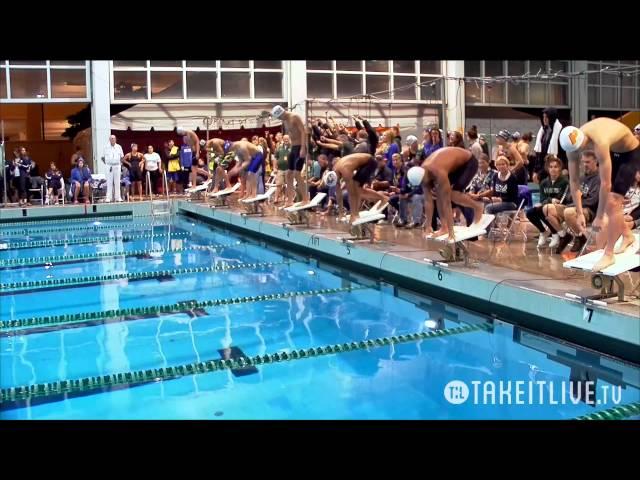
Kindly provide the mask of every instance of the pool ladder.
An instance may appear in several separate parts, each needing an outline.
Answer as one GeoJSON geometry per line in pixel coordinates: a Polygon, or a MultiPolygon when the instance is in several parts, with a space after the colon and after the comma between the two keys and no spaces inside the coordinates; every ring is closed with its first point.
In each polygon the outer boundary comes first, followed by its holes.
{"type": "MultiPolygon", "coordinates": [[[[163,170],[162,175],[164,199],[155,200],[153,194],[151,186],[150,174],[147,170],[147,183],[146,181],[147,193],[151,201],[151,212],[152,216],[165,215],[171,215],[171,207],[169,199],[168,186],[166,171],[163,170]]],[[[158,196],[159,199],[163,197],[158,196]]]]}

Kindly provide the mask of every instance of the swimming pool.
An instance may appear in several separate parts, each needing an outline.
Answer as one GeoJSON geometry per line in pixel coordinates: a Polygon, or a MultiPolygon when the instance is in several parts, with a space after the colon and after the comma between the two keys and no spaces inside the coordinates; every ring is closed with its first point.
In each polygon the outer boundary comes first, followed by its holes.
{"type": "Polygon", "coordinates": [[[638,415],[640,370],[637,366],[593,352],[390,285],[177,215],[164,221],[122,219],[0,227],[0,242],[8,245],[0,254],[0,378],[2,419],[569,419],[611,409],[627,419],[638,415]],[[585,401],[585,389],[593,388],[594,402],[585,401]],[[582,393],[580,401],[570,398],[565,390],[582,393]]]}

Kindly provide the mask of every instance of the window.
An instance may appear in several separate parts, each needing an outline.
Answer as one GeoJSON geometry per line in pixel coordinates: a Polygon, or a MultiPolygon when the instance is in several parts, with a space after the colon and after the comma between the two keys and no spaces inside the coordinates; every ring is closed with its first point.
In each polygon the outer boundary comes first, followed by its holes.
{"type": "Polygon", "coordinates": [[[369,72],[389,72],[389,62],[386,60],[373,60],[371,61],[365,61],[365,70],[369,72]]]}
{"type": "Polygon", "coordinates": [[[610,108],[619,108],[617,94],[618,93],[618,89],[614,87],[601,87],[601,107],[610,108]]]}
{"type": "Polygon", "coordinates": [[[114,71],[114,98],[118,100],[147,99],[147,72],[145,71],[140,72],[128,71],[114,71]]]}
{"type": "Polygon", "coordinates": [[[182,66],[182,61],[156,61],[152,60],[150,61],[150,65],[153,69],[153,67],[162,67],[181,68],[182,66]]]}
{"type": "Polygon", "coordinates": [[[221,96],[224,98],[250,98],[250,73],[246,72],[221,72],[221,96]]]}
{"type": "Polygon", "coordinates": [[[12,68],[10,71],[11,93],[11,98],[22,98],[27,99],[48,98],[47,77],[47,69],[24,69],[12,68]]]}
{"type": "Polygon", "coordinates": [[[257,69],[282,69],[282,61],[273,61],[257,60],[255,61],[254,62],[254,68],[257,69]]]}
{"type": "Polygon", "coordinates": [[[409,86],[416,83],[415,77],[409,76],[399,76],[395,75],[394,78],[394,90],[393,95],[396,100],[416,100],[416,90],[415,86],[409,86]]]}
{"type": "MultiPolygon", "coordinates": [[[[467,81],[465,84],[465,98],[467,103],[482,103],[482,83],[475,81],[467,81]]],[[[466,78],[467,77],[482,77],[481,68],[481,61],[465,61],[464,68],[466,78]]]]}
{"type": "Polygon", "coordinates": [[[348,97],[362,94],[362,75],[337,74],[337,97],[348,97]]]}
{"type": "Polygon", "coordinates": [[[530,82],[530,104],[535,105],[547,105],[547,85],[544,83],[530,82]]]}
{"type": "Polygon", "coordinates": [[[333,98],[333,73],[307,73],[307,97],[312,98],[333,98]]]}
{"type": "Polygon", "coordinates": [[[308,61],[310,60],[306,61],[306,69],[309,70],[332,70],[332,61],[308,61]]]}
{"type": "Polygon", "coordinates": [[[271,61],[225,60],[217,62],[213,60],[196,60],[154,61],[141,61],[150,66],[141,68],[127,67],[117,67],[115,61],[113,69],[114,81],[114,101],[125,101],[133,99],[151,101],[160,101],[164,99],[184,99],[188,100],[207,99],[251,99],[256,98],[283,99],[283,61],[271,61]],[[150,86],[146,82],[147,76],[150,80],[150,86]]]}
{"type": "Polygon", "coordinates": [[[393,61],[393,67],[394,73],[408,73],[415,74],[415,63],[412,59],[407,61],[393,61]]]}
{"type": "Polygon", "coordinates": [[[494,84],[485,85],[485,103],[505,103],[505,83],[492,83],[494,84]]]}
{"type": "Polygon", "coordinates": [[[221,62],[221,67],[224,68],[249,68],[249,61],[242,61],[238,60],[234,61],[224,60],[222,61],[221,62]]]}
{"type": "Polygon", "coordinates": [[[362,69],[362,62],[358,60],[356,61],[342,61],[338,60],[340,61],[336,61],[336,70],[351,71],[361,71],[362,69]]]}
{"type": "Polygon", "coordinates": [[[526,92],[527,84],[520,82],[519,84],[509,83],[508,86],[508,103],[515,104],[527,104],[526,96],[526,92]]]}
{"type": "Polygon", "coordinates": [[[282,73],[278,72],[254,72],[254,87],[255,97],[262,98],[282,98],[282,73]]]}
{"type": "Polygon", "coordinates": [[[501,61],[485,61],[485,71],[484,76],[489,77],[504,76],[504,63],[501,61]]]}
{"type": "Polygon", "coordinates": [[[25,61],[17,60],[10,60],[9,63],[10,65],[23,66],[46,66],[46,61],[42,60],[29,60],[25,61]]]}
{"type": "Polygon", "coordinates": [[[588,89],[588,105],[591,106],[599,106],[600,104],[600,88],[598,87],[589,86],[588,89]]]}
{"type": "Polygon", "coordinates": [[[366,94],[372,94],[378,98],[389,98],[389,75],[366,75],[366,94]]]}
{"type": "Polygon", "coordinates": [[[439,81],[435,81],[428,84],[421,86],[420,89],[421,100],[432,101],[441,101],[441,85],[439,81]]]}
{"type": "Polygon", "coordinates": [[[186,62],[186,66],[192,68],[216,68],[216,61],[214,60],[207,60],[203,61],[199,60],[187,60],[186,62]]]}
{"type": "Polygon", "coordinates": [[[513,61],[511,60],[507,62],[508,75],[524,75],[526,72],[526,61],[513,61]]]}
{"type": "Polygon", "coordinates": [[[6,69],[0,67],[0,98],[7,98],[7,92],[6,73],[6,69]]]}
{"type": "Polygon", "coordinates": [[[147,63],[148,62],[139,60],[137,61],[132,61],[114,60],[113,63],[114,67],[135,67],[146,68],[147,64],[147,63]]]}
{"type": "Polygon", "coordinates": [[[588,104],[589,108],[618,109],[634,109],[640,107],[635,99],[640,93],[640,85],[638,82],[638,76],[629,74],[625,75],[625,71],[619,72],[600,71],[607,67],[611,68],[630,67],[629,70],[634,70],[638,68],[637,61],[624,61],[620,62],[616,61],[592,61],[588,63],[588,69],[595,72],[588,74],[588,104]]]}
{"type": "Polygon", "coordinates": [[[631,109],[636,108],[635,101],[635,93],[634,89],[628,88],[623,88],[621,91],[621,108],[626,109],[631,109]]]}
{"type": "Polygon", "coordinates": [[[568,85],[556,84],[549,84],[549,103],[552,105],[568,105],[568,85]]]}
{"type": "Polygon", "coordinates": [[[87,62],[80,60],[50,60],[50,65],[53,66],[85,66],[87,62]]]}
{"type": "Polygon", "coordinates": [[[156,99],[179,99],[183,98],[182,79],[182,72],[165,72],[151,71],[151,98],[156,99]]]}
{"type": "Polygon", "coordinates": [[[52,98],[87,98],[86,79],[86,69],[51,69],[50,73],[51,85],[51,94],[52,98]]]}
{"type": "Polygon", "coordinates": [[[216,84],[217,76],[217,72],[188,71],[186,72],[187,92],[187,98],[193,99],[208,98],[217,98],[217,88],[216,84]]]}
{"type": "Polygon", "coordinates": [[[441,75],[441,61],[437,60],[420,60],[420,73],[424,74],[441,75]]]}

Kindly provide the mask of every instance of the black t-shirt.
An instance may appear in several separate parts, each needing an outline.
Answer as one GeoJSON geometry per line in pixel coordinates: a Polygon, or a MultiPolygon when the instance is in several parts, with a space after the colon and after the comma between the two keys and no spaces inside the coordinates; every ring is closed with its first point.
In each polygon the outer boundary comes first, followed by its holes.
{"type": "Polygon", "coordinates": [[[495,176],[493,184],[493,190],[496,196],[500,197],[503,202],[511,202],[517,205],[518,199],[518,185],[517,180],[513,174],[509,174],[508,178],[504,181],[500,179],[499,174],[495,176]]]}

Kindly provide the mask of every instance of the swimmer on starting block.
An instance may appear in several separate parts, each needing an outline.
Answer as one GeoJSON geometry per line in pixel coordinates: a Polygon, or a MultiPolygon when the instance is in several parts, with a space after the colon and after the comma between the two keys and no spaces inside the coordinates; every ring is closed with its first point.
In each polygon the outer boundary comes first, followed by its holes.
{"type": "Polygon", "coordinates": [[[197,183],[197,160],[200,154],[200,142],[197,134],[193,131],[181,127],[177,127],[176,131],[178,135],[183,135],[183,144],[191,146],[192,152],[192,159],[190,167],[191,171],[189,175],[190,182],[192,187],[195,187],[197,183]]]}
{"type": "Polygon", "coordinates": [[[233,143],[229,148],[229,151],[235,152],[239,160],[238,164],[231,169],[228,173],[229,178],[239,175],[243,171],[248,171],[245,195],[240,200],[257,197],[257,173],[264,160],[264,155],[258,146],[246,140],[242,140],[233,143]]]}
{"type": "Polygon", "coordinates": [[[601,187],[600,185],[598,210],[592,224],[595,233],[605,228],[604,215],[607,214],[608,226],[606,233],[606,242],[603,256],[593,267],[594,272],[602,271],[616,262],[614,254],[622,253],[634,243],[635,239],[623,218],[623,204],[624,196],[635,179],[635,174],[640,168],[640,143],[627,126],[613,119],[602,117],[590,121],[579,128],[572,126],[565,127],[560,133],[560,144],[567,153],[570,175],[571,194],[576,206],[577,214],[577,223],[583,234],[586,229],[586,222],[582,207],[582,197],[579,186],[579,152],[589,148],[595,152],[599,165],[601,187]],[[614,250],[615,245],[621,234],[623,239],[619,247],[614,250]]]}
{"type": "MultiPolygon", "coordinates": [[[[470,195],[463,193],[475,175],[478,169],[478,161],[470,151],[459,147],[443,147],[434,152],[423,162],[422,167],[414,167],[412,176],[409,180],[413,186],[422,183],[425,196],[425,213],[429,224],[433,211],[433,203],[432,188],[436,189],[436,199],[441,221],[441,229],[433,234],[433,238],[448,234],[448,239],[455,242],[453,223],[452,203],[473,208],[474,214],[472,227],[481,225],[484,207],[482,203],[474,201],[470,195]]],[[[427,233],[431,233],[431,228],[427,225],[427,233]]]]}
{"type": "Polygon", "coordinates": [[[335,164],[333,169],[337,176],[336,198],[339,210],[343,211],[343,202],[342,189],[340,185],[340,178],[345,180],[347,191],[349,195],[349,202],[351,213],[349,222],[353,223],[359,219],[360,204],[362,199],[367,200],[388,202],[388,196],[380,192],[364,187],[364,185],[370,183],[377,167],[377,163],[373,155],[366,153],[354,153],[340,158],[335,164]]]}
{"type": "Polygon", "coordinates": [[[298,114],[291,112],[287,112],[281,105],[276,105],[272,110],[271,114],[273,118],[281,120],[286,132],[289,136],[291,141],[291,148],[288,158],[288,167],[286,171],[286,197],[285,208],[292,206],[295,200],[295,193],[296,189],[301,202],[308,203],[306,186],[301,174],[307,155],[307,144],[308,140],[304,124],[301,118],[298,114]],[[294,177],[297,184],[294,190],[294,177]]]}
{"type": "Polygon", "coordinates": [[[221,183],[221,179],[225,179],[225,186],[228,186],[227,177],[226,172],[222,165],[222,159],[229,151],[232,143],[219,138],[214,138],[207,141],[204,147],[207,154],[211,157],[210,170],[213,173],[214,183],[213,193],[217,192],[221,183]]]}

